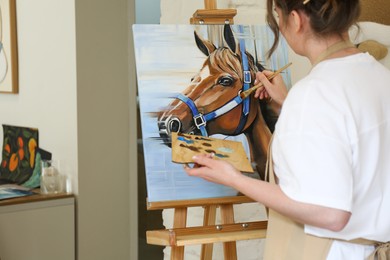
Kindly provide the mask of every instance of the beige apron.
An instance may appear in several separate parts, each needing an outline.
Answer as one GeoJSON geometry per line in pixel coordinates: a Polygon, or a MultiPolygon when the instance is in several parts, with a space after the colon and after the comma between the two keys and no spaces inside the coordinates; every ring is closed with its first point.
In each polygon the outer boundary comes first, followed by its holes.
{"type": "MultiPolygon", "coordinates": [[[[329,238],[322,238],[307,234],[305,234],[303,225],[293,221],[290,219],[268,208],[268,220],[267,235],[265,245],[264,260],[319,260],[326,259],[333,240],[329,238]]],[[[362,239],[357,239],[355,240],[346,242],[369,245],[376,245],[376,250],[370,255],[369,260],[390,260],[390,242],[384,243],[362,239]]],[[[273,168],[272,151],[271,147],[272,139],[271,139],[268,152],[266,174],[269,178],[269,182],[275,184],[276,182],[273,168]]]]}
{"type": "MultiPolygon", "coordinates": [[[[265,243],[265,250],[263,260],[280,260],[284,259],[293,260],[317,260],[324,259],[325,260],[333,240],[326,238],[321,238],[305,234],[304,231],[303,225],[295,222],[271,209],[268,209],[268,220],[267,235],[265,243]]],[[[274,184],[276,183],[273,168],[272,151],[271,147],[272,139],[271,139],[269,147],[266,170],[266,174],[269,178],[269,182],[274,184]]]]}

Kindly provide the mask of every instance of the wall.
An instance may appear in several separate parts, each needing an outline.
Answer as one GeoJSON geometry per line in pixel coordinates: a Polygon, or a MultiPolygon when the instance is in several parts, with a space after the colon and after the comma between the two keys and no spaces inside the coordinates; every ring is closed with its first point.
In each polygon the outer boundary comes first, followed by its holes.
{"type": "Polygon", "coordinates": [[[390,25],[390,18],[389,14],[390,6],[390,1],[386,0],[361,0],[362,10],[360,21],[370,21],[387,25],[390,25]]]}
{"type": "MultiPolygon", "coordinates": [[[[183,1],[171,0],[161,0],[162,15],[161,16],[161,23],[188,23],[189,19],[196,9],[204,9],[204,0],[183,1]],[[173,13],[176,15],[171,15],[164,11],[173,6],[174,6],[176,11],[173,13]]],[[[238,12],[235,21],[237,19],[242,22],[248,24],[263,22],[259,11],[263,12],[257,7],[266,5],[265,1],[251,0],[244,1],[240,0],[217,0],[217,8],[237,8],[238,12]]],[[[387,25],[390,25],[390,17],[388,14],[388,10],[390,10],[390,1],[386,0],[361,0],[362,12],[360,20],[363,21],[370,21],[387,25]]],[[[155,6],[161,1],[157,0],[149,0],[146,2],[154,2],[155,6]]],[[[149,14],[148,19],[156,19],[161,14],[156,14],[155,18],[152,18],[149,14]]],[[[137,9],[137,13],[142,10],[137,9]]],[[[151,14],[155,16],[155,11],[151,14]]],[[[143,0],[137,0],[140,2],[143,0]]]]}
{"type": "MultiPolygon", "coordinates": [[[[246,24],[257,24],[265,22],[265,17],[266,1],[262,0],[217,0],[217,9],[226,9],[232,8],[237,10],[237,14],[234,19],[235,23],[246,24]]],[[[184,24],[188,24],[190,18],[197,9],[204,9],[205,5],[204,0],[183,1],[173,0],[161,0],[161,17],[160,21],[164,24],[171,23],[184,24]]]]}
{"type": "Polygon", "coordinates": [[[136,23],[139,24],[159,24],[160,20],[160,1],[158,0],[137,0],[135,1],[135,5],[136,23]]]}
{"type": "Polygon", "coordinates": [[[7,124],[39,128],[39,146],[53,153],[53,158],[61,160],[61,166],[70,177],[74,191],[78,191],[77,180],[77,122],[76,77],[75,55],[76,51],[74,1],[48,0],[38,0],[34,1],[17,1],[17,29],[19,62],[19,94],[15,95],[0,94],[0,120],[1,124],[7,124]]]}
{"type": "Polygon", "coordinates": [[[130,171],[131,159],[129,150],[130,144],[130,136],[135,134],[130,132],[130,100],[135,100],[134,95],[130,96],[129,79],[129,10],[133,10],[133,1],[121,0],[110,1],[104,0],[76,0],[77,80],[77,112],[78,156],[79,154],[78,171],[79,190],[78,199],[78,252],[79,260],[102,259],[129,259],[130,241],[130,236],[133,232],[130,228],[131,217],[130,196],[130,171]]]}
{"type": "Polygon", "coordinates": [[[129,243],[129,259],[134,260],[138,259],[139,255],[138,248],[138,185],[138,165],[137,134],[138,130],[137,121],[137,93],[135,61],[134,47],[133,42],[133,37],[130,31],[131,25],[135,23],[135,0],[127,0],[128,6],[127,10],[128,12],[128,21],[129,27],[127,28],[128,32],[128,62],[129,66],[128,69],[129,91],[128,95],[129,101],[129,129],[127,134],[129,137],[129,155],[128,159],[129,171],[129,199],[128,208],[126,204],[125,208],[129,213],[129,227],[125,226],[122,228],[126,228],[129,232],[129,241],[124,241],[129,243]]]}
{"type": "Polygon", "coordinates": [[[17,0],[17,13],[19,64],[19,94],[15,95],[0,94],[0,123],[40,128],[40,147],[52,152],[54,157],[61,160],[63,168],[72,180],[72,188],[77,197],[76,220],[77,230],[76,245],[78,260],[121,259],[137,259],[137,224],[136,149],[130,157],[130,150],[136,148],[136,128],[130,128],[130,117],[135,117],[135,84],[129,85],[135,80],[132,52],[129,35],[130,24],[134,22],[134,0],[74,0],[70,1],[56,0],[17,0]]]}

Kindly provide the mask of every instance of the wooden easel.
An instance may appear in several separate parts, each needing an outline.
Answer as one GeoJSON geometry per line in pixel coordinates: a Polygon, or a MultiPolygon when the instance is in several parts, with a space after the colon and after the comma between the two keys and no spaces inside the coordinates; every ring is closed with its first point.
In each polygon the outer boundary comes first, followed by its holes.
{"type": "Polygon", "coordinates": [[[202,244],[200,260],[211,260],[213,251],[213,243],[222,242],[223,246],[225,260],[237,260],[236,241],[241,240],[258,239],[265,238],[267,225],[267,221],[262,221],[242,223],[235,223],[234,218],[233,204],[239,204],[253,202],[253,200],[245,196],[235,196],[231,197],[191,200],[156,202],[148,202],[148,210],[157,210],[174,208],[174,220],[172,229],[146,231],[147,243],[150,244],[164,246],[171,246],[171,260],[179,260],[184,259],[184,246],[202,244]],[[204,213],[203,226],[193,227],[186,227],[187,221],[187,211],[189,207],[198,207],[200,206],[204,208],[204,213]],[[217,207],[220,207],[221,217],[221,224],[216,224],[216,215],[217,207]]]}
{"type": "Polygon", "coordinates": [[[205,5],[205,9],[199,9],[192,15],[194,16],[190,18],[190,23],[193,24],[232,24],[234,23],[233,19],[236,14],[237,14],[237,10],[235,9],[217,9],[217,1],[215,0],[204,0],[205,5]]]}
{"type": "MultiPolygon", "coordinates": [[[[180,260],[184,259],[184,246],[189,245],[202,245],[200,259],[205,260],[211,260],[213,251],[213,243],[222,242],[223,246],[225,260],[237,260],[236,241],[241,240],[258,239],[265,238],[267,226],[267,221],[262,221],[243,223],[235,223],[233,205],[254,202],[253,200],[245,196],[234,196],[232,197],[201,199],[176,201],[150,202],[147,203],[147,209],[151,210],[174,209],[174,213],[173,228],[160,230],[146,231],[147,244],[150,244],[171,247],[171,260],[180,260]],[[203,226],[193,227],[187,227],[187,212],[189,207],[203,207],[204,211],[203,226]],[[221,223],[216,225],[216,216],[217,208],[220,208],[221,218],[221,223]]],[[[234,24],[233,19],[237,12],[235,9],[217,9],[216,0],[205,0],[205,9],[197,10],[190,19],[190,24],[234,24]]]]}

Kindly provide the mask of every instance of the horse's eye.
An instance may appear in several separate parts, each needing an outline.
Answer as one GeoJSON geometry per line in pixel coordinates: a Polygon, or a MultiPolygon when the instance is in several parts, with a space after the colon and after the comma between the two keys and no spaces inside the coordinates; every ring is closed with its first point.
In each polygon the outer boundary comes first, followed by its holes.
{"type": "Polygon", "coordinates": [[[222,85],[223,86],[231,86],[233,84],[234,80],[231,76],[224,76],[218,79],[218,84],[222,85]]]}

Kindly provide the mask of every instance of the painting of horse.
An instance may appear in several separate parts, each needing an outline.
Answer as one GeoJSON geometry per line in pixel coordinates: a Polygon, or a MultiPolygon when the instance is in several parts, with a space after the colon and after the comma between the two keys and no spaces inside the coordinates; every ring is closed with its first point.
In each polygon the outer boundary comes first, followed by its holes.
{"type": "MultiPolygon", "coordinates": [[[[275,115],[267,102],[256,99],[252,95],[246,98],[241,98],[240,93],[254,86],[255,73],[265,69],[274,70],[288,63],[286,45],[282,40],[276,52],[270,59],[265,58],[272,41],[272,35],[265,26],[226,25],[222,26],[164,25],[135,25],[133,28],[135,43],[142,136],[144,150],[148,199],[165,200],[229,196],[236,194],[234,190],[187,176],[182,169],[170,161],[171,133],[176,132],[206,136],[216,136],[222,138],[242,141],[246,149],[259,178],[263,179],[267,148],[276,119],[275,115]]],[[[286,82],[290,82],[288,70],[283,76],[286,82]]]]}

